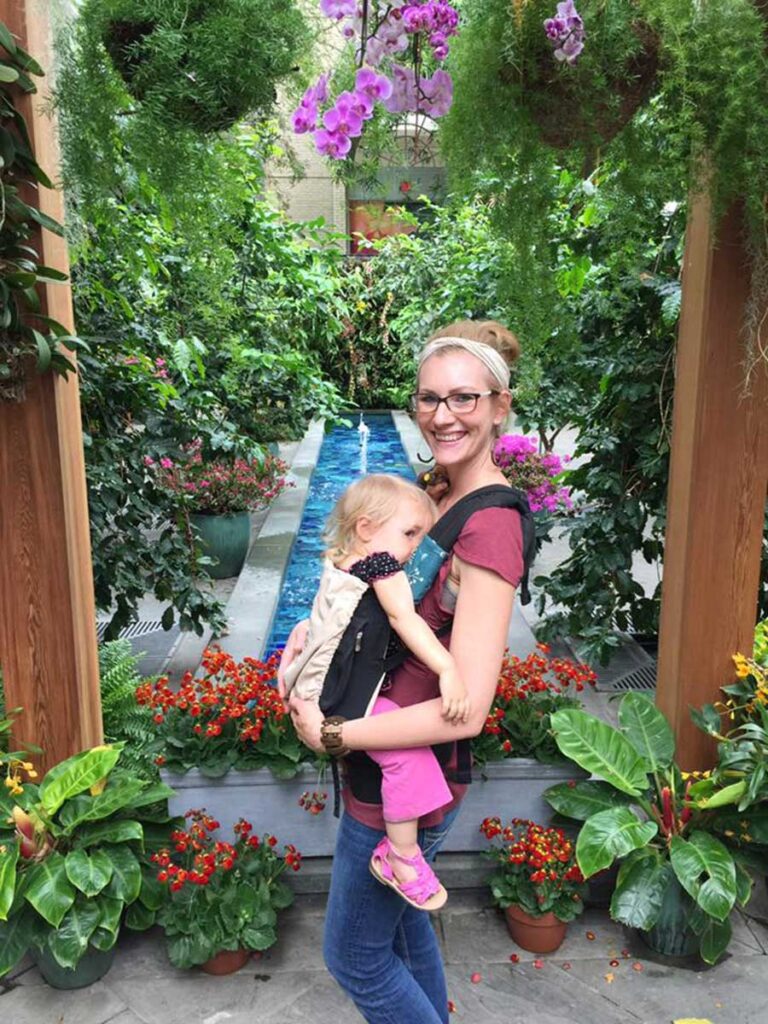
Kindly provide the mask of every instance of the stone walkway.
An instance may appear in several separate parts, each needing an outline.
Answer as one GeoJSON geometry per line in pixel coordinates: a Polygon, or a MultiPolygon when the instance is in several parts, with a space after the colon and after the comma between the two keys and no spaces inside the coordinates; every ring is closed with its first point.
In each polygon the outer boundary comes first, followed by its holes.
{"type": "MultiPolygon", "coordinates": [[[[671,1024],[679,1020],[725,1024],[764,1024],[768,1019],[768,903],[762,883],[749,910],[764,922],[738,914],[734,920],[734,938],[727,956],[714,969],[682,961],[679,966],[652,955],[639,937],[610,922],[605,911],[588,910],[570,926],[564,945],[555,953],[539,958],[518,948],[507,935],[502,917],[488,905],[487,890],[466,890],[452,893],[446,909],[435,919],[447,967],[450,996],[456,1007],[452,1020],[474,1024],[671,1024]],[[512,953],[519,953],[520,963],[509,961],[512,953]]],[[[324,896],[304,895],[282,917],[278,945],[231,977],[210,977],[198,971],[181,972],[168,965],[160,932],[122,936],[114,966],[101,982],[77,992],[58,992],[46,986],[35,967],[27,965],[0,989],[0,1020],[5,1024],[356,1024],[363,1019],[327,974],[320,959],[324,896]]]]}

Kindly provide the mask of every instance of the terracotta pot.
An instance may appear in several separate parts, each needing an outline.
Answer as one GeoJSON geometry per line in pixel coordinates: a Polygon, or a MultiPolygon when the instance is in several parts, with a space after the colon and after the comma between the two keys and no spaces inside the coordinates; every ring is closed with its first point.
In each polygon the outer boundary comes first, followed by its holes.
{"type": "Polygon", "coordinates": [[[531,916],[518,907],[513,905],[504,910],[508,930],[513,940],[523,949],[536,953],[548,953],[557,950],[564,940],[567,929],[567,923],[559,920],[552,912],[536,917],[531,916]]]}
{"type": "Polygon", "coordinates": [[[218,953],[207,961],[200,965],[201,970],[210,975],[225,975],[237,972],[246,964],[250,957],[250,951],[246,949],[239,949],[234,951],[223,950],[218,953]]]}

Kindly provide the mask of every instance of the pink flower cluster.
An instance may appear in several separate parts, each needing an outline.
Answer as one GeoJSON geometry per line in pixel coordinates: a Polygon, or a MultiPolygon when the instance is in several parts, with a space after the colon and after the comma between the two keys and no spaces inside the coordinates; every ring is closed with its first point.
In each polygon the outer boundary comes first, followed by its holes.
{"type": "Polygon", "coordinates": [[[559,61],[574,65],[583,49],[585,36],[582,18],[576,10],[574,0],[567,0],[557,4],[556,17],[545,20],[544,25],[547,36],[555,45],[554,56],[559,61]]]}
{"type": "Polygon", "coordinates": [[[525,435],[512,434],[499,437],[494,450],[495,461],[512,485],[526,492],[532,511],[559,512],[573,508],[569,489],[558,482],[565,469],[564,462],[570,461],[567,456],[563,461],[556,453],[540,453],[536,439],[525,435]]]}
{"type": "Polygon", "coordinates": [[[330,107],[321,112],[328,99],[328,76],[324,75],[306,91],[292,118],[293,131],[298,134],[312,132],[319,153],[334,159],[344,159],[352,149],[352,140],[362,134],[364,123],[372,118],[376,103],[380,103],[391,113],[415,112],[435,117],[444,116],[450,108],[453,96],[452,80],[445,71],[438,70],[430,77],[423,76],[412,68],[395,62],[395,58],[409,49],[412,40],[423,36],[437,61],[443,61],[449,53],[448,39],[457,33],[458,13],[446,0],[429,0],[422,2],[368,0],[320,0],[321,13],[338,22],[345,38],[357,41],[358,70],[353,90],[342,92],[330,107]],[[391,62],[391,78],[375,70],[386,60],[391,62]]]}
{"type": "Polygon", "coordinates": [[[237,458],[207,462],[203,461],[200,442],[189,445],[178,463],[165,455],[158,460],[146,454],[143,464],[154,473],[160,487],[172,493],[186,498],[191,511],[209,514],[232,514],[267,507],[288,484],[285,477],[288,467],[283,461],[269,453],[262,462],[237,458]]]}

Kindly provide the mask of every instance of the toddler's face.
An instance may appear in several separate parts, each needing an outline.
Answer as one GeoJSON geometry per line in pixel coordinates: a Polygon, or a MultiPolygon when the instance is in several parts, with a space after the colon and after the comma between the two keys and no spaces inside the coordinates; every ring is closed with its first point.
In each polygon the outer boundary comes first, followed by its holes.
{"type": "Polygon", "coordinates": [[[405,563],[415,551],[424,535],[432,526],[432,518],[419,501],[405,498],[396,513],[388,520],[375,529],[367,545],[369,553],[388,552],[400,562],[405,563]]]}

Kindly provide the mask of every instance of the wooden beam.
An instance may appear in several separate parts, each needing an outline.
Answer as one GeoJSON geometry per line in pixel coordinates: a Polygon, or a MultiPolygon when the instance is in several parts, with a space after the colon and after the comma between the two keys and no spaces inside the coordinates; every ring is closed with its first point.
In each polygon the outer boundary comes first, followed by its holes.
{"type": "Polygon", "coordinates": [[[733,681],[732,653],[751,653],[756,612],[766,492],[768,488],[768,374],[763,366],[755,373],[751,393],[744,397],[744,314],[750,287],[750,265],[745,245],[742,206],[736,203],[714,229],[709,198],[702,194],[693,200],[686,240],[683,275],[683,295],[678,345],[660,630],[657,702],[669,719],[677,736],[679,758],[684,769],[704,768],[714,762],[714,744],[690,722],[689,709],[720,698],[719,687],[733,681]]]}
{"type": "MultiPolygon", "coordinates": [[[[42,768],[102,741],[102,731],[94,597],[78,383],[73,375],[67,380],[48,374],[30,381],[27,398],[20,403],[0,402],[0,657],[7,706],[24,708],[13,739],[35,743],[43,748],[42,768]]],[[[45,69],[51,66],[50,26],[45,6],[32,0],[0,0],[0,18],[45,69]]],[[[46,80],[36,96],[19,96],[19,107],[25,117],[37,161],[55,182],[59,175],[59,157],[54,122],[46,112],[46,80]]],[[[42,289],[43,310],[75,333],[69,284],[50,284],[42,289]]],[[[34,241],[44,264],[69,272],[66,241],[47,230],[34,241]]],[[[40,188],[38,195],[26,198],[51,217],[63,222],[64,210],[62,192],[40,188]]]]}

